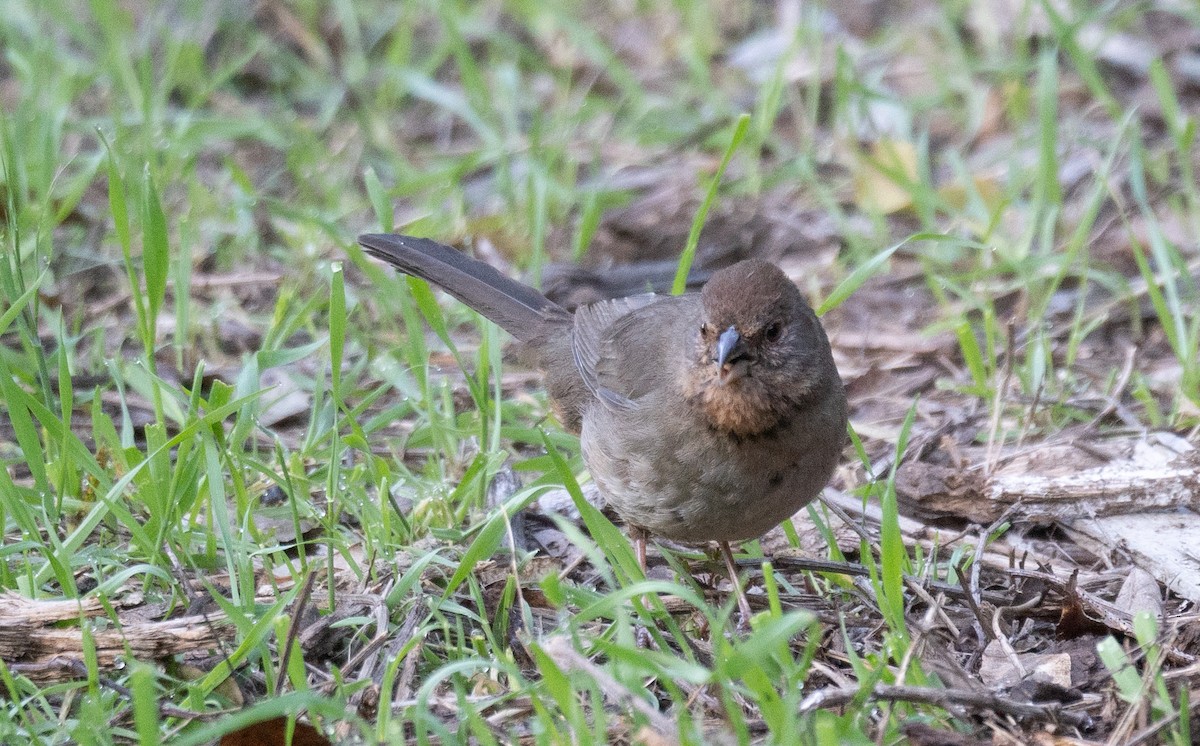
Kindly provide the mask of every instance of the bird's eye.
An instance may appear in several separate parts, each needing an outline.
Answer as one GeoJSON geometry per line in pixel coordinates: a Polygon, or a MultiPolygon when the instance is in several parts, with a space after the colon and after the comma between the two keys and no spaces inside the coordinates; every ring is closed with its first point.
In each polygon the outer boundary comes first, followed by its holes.
{"type": "Polygon", "coordinates": [[[700,331],[703,336],[711,336],[712,332],[712,326],[708,322],[701,324],[700,331]]]}
{"type": "Polygon", "coordinates": [[[783,328],[782,323],[778,321],[775,321],[765,328],[764,335],[765,339],[769,342],[774,342],[778,340],[782,334],[783,328]]]}

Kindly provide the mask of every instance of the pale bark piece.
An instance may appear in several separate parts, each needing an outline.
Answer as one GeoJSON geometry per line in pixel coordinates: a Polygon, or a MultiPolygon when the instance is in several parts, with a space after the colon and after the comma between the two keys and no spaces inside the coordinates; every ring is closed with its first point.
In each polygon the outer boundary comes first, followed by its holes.
{"type": "Polygon", "coordinates": [[[1200,604],[1200,554],[1196,540],[1200,535],[1200,514],[1188,510],[1169,513],[1155,513],[1082,519],[1064,524],[1064,528],[1073,540],[1100,556],[1116,552],[1126,556],[1181,597],[1200,604]]]}
{"type": "MultiPolygon", "coordinates": [[[[93,629],[92,633],[98,665],[103,669],[112,669],[125,659],[156,660],[191,651],[212,650],[231,639],[236,629],[221,615],[183,617],[157,622],[128,624],[116,629],[93,629]]],[[[30,671],[20,671],[39,679],[35,672],[44,672],[53,680],[69,680],[68,671],[41,667],[57,658],[81,660],[83,656],[82,631],[78,628],[49,628],[22,624],[0,627],[0,655],[10,667],[21,668],[21,664],[30,664],[30,671]]]]}
{"type": "MultiPolygon", "coordinates": [[[[1114,562],[1131,562],[1184,598],[1200,603],[1200,552],[1196,548],[1195,537],[1200,536],[1200,450],[1172,433],[1151,433],[1143,437],[1095,441],[1084,444],[1062,444],[1030,449],[1002,460],[992,475],[985,478],[982,471],[912,462],[902,465],[897,476],[897,494],[904,512],[925,517],[953,516],[985,525],[1007,513],[1012,520],[1024,523],[1058,523],[1083,547],[1100,556],[1115,554],[1114,562]]],[[[1145,605],[1147,611],[1161,610],[1161,600],[1156,604],[1143,595],[1140,602],[1131,597],[1129,603],[1145,605]]]]}
{"type": "Polygon", "coordinates": [[[1137,515],[1155,511],[1200,507],[1200,452],[1171,435],[1171,441],[1158,438],[1134,441],[1128,457],[1115,459],[1102,465],[1075,471],[1079,458],[1065,454],[1059,473],[1028,473],[1008,466],[988,481],[986,496],[992,502],[1007,505],[1020,501],[1019,514],[1029,520],[1070,520],[1082,516],[1137,515]],[[1181,441],[1187,450],[1178,451],[1181,441]]]}
{"type": "Polygon", "coordinates": [[[1046,446],[1008,459],[988,479],[980,471],[913,462],[902,464],[897,475],[897,493],[906,509],[921,516],[954,516],[987,525],[1012,508],[1012,516],[1028,523],[1070,522],[1079,518],[1152,513],[1157,511],[1200,510],[1200,452],[1185,441],[1169,433],[1155,433],[1144,438],[1099,442],[1083,447],[1072,444],[1046,446]]]}
{"type": "Polygon", "coordinates": [[[104,609],[99,600],[94,598],[76,599],[29,599],[15,592],[0,592],[0,629],[22,626],[28,627],[48,625],[67,620],[76,620],[82,617],[88,617],[103,613],[104,609]]]}

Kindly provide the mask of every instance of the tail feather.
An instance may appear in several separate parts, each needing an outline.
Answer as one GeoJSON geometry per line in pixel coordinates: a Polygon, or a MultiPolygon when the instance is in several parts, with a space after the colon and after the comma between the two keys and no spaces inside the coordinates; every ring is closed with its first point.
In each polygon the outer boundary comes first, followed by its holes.
{"type": "Polygon", "coordinates": [[[428,239],[392,234],[364,234],[357,238],[367,253],[392,265],[402,272],[429,281],[494,322],[521,341],[527,342],[544,335],[548,323],[565,321],[569,316],[568,312],[532,288],[503,275],[490,265],[471,258],[452,248],[428,239]]]}

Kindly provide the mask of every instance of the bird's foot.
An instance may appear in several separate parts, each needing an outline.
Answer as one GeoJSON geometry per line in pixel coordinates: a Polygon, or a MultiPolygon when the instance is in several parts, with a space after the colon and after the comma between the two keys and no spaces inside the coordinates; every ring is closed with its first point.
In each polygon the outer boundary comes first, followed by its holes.
{"type": "Polygon", "coordinates": [[[728,542],[723,541],[718,543],[722,555],[723,555],[736,599],[738,608],[738,621],[735,630],[740,633],[748,632],[750,628],[750,622],[753,612],[742,588],[732,550],[728,542]]]}

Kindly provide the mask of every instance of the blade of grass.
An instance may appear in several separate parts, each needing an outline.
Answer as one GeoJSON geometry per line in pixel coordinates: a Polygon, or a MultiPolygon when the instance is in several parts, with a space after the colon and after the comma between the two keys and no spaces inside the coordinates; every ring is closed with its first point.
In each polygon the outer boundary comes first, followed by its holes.
{"type": "Polygon", "coordinates": [[[743,113],[736,120],[730,142],[724,153],[717,171],[710,181],[703,201],[694,219],[674,276],[671,293],[678,296],[685,290],[689,273],[694,260],[701,233],[711,207],[715,201],[721,180],[730,161],[748,132],[750,121],[750,115],[743,113]]]}

